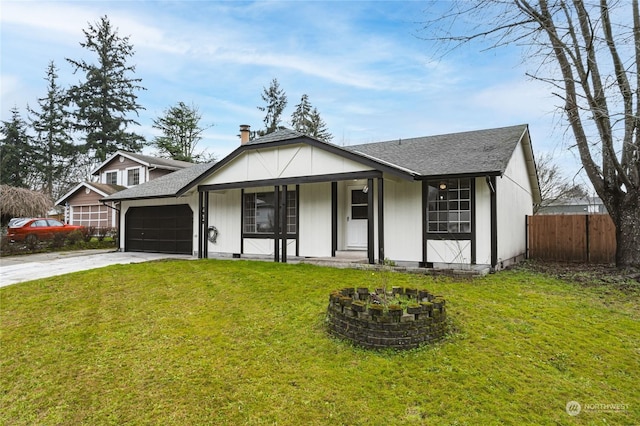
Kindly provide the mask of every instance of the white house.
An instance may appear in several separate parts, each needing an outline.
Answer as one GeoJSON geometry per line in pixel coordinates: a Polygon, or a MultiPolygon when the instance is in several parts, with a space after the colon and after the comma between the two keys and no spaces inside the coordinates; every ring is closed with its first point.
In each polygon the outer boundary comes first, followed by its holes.
{"type": "Polygon", "coordinates": [[[121,216],[121,249],[129,251],[155,251],[193,254],[199,257],[260,255],[286,262],[291,257],[336,257],[347,251],[362,251],[370,263],[392,260],[399,264],[427,267],[472,267],[476,265],[499,269],[523,257],[526,249],[525,217],[532,214],[533,203],[539,201],[540,195],[528,125],[508,127],[341,147],[285,129],[248,142],[249,126],[241,126],[241,146],[219,162],[194,166],[108,196],[103,200],[118,202],[121,216]]]}

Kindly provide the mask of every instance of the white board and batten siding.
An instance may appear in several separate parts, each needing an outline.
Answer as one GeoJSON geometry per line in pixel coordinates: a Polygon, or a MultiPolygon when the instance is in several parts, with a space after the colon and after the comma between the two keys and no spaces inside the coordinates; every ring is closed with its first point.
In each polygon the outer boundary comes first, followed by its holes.
{"type": "Polygon", "coordinates": [[[533,196],[531,189],[530,177],[527,172],[527,167],[522,142],[519,142],[508,164],[502,177],[497,179],[497,210],[498,232],[498,263],[524,255],[526,251],[526,216],[533,214],[533,196]]]}
{"type": "Polygon", "coordinates": [[[475,179],[475,222],[476,244],[476,264],[485,265],[491,265],[491,191],[485,177],[480,177],[475,179]]]}
{"type": "MultiPolygon", "coordinates": [[[[422,221],[422,183],[398,180],[384,179],[384,219],[385,231],[384,235],[385,257],[395,261],[418,262],[422,261],[422,234],[423,230],[422,221]]],[[[374,240],[377,244],[377,223],[376,226],[376,236],[374,240]]],[[[376,247],[376,257],[378,252],[376,247]]]]}
{"type": "Polygon", "coordinates": [[[312,176],[341,173],[366,171],[372,168],[339,156],[313,146],[301,144],[299,145],[283,146],[274,148],[249,150],[243,153],[237,158],[222,167],[212,176],[200,184],[219,184],[282,178],[296,178],[302,176],[312,176]]]}
{"type": "Polygon", "coordinates": [[[209,193],[209,213],[208,222],[209,226],[214,226],[218,231],[216,243],[208,242],[208,249],[210,253],[240,253],[241,247],[239,236],[241,231],[242,204],[241,197],[241,190],[235,189],[209,193]]]}
{"type": "Polygon", "coordinates": [[[331,257],[331,231],[332,227],[331,204],[331,183],[327,182],[325,183],[306,184],[300,186],[299,195],[299,245],[300,243],[299,254],[302,256],[313,257],[331,257]]]}

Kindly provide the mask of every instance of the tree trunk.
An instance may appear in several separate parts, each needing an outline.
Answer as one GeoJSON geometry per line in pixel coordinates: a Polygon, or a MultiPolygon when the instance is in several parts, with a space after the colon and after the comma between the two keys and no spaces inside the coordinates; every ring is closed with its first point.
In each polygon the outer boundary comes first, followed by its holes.
{"type": "Polygon", "coordinates": [[[640,196],[636,194],[628,194],[620,204],[619,210],[615,220],[616,230],[616,266],[619,268],[625,268],[629,267],[640,268],[640,196]]]}

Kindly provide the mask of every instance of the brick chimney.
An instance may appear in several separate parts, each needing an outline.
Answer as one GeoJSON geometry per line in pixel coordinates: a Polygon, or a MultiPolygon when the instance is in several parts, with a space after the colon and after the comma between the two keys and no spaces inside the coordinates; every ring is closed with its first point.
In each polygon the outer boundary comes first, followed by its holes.
{"type": "Polygon", "coordinates": [[[244,145],[248,143],[250,138],[250,125],[240,125],[240,135],[241,145],[244,145]]]}

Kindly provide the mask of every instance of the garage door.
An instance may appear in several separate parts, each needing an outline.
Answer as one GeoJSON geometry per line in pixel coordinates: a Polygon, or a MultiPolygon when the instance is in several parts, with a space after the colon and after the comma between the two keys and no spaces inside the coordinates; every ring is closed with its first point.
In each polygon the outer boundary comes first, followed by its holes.
{"type": "Polygon", "coordinates": [[[192,254],[193,248],[193,213],[189,205],[168,205],[164,206],[130,207],[125,216],[125,251],[170,253],[181,254],[192,254]]]}

